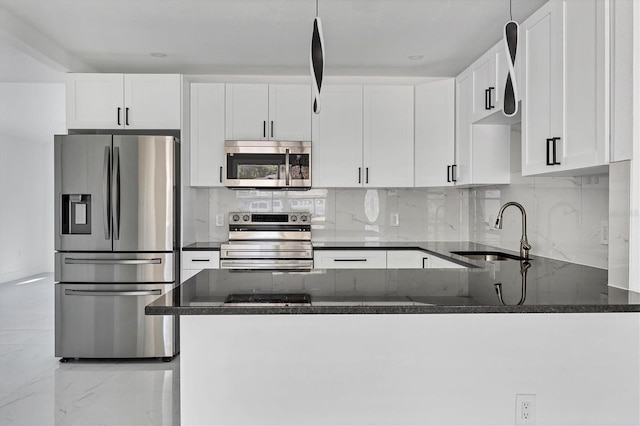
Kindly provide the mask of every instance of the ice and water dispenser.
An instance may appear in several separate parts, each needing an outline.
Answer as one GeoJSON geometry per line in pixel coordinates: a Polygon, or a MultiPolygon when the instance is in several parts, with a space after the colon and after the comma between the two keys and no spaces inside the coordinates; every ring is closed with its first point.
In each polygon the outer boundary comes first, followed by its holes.
{"type": "Polygon", "coordinates": [[[62,234],[91,234],[91,194],[62,194],[62,234]]]}

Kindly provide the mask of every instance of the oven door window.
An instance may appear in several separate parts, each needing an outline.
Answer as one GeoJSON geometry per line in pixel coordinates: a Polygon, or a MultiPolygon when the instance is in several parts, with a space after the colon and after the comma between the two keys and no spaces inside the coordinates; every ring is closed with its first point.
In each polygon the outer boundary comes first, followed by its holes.
{"type": "Polygon", "coordinates": [[[286,154],[257,154],[231,153],[227,155],[227,179],[252,180],[284,180],[286,172],[286,154]]]}

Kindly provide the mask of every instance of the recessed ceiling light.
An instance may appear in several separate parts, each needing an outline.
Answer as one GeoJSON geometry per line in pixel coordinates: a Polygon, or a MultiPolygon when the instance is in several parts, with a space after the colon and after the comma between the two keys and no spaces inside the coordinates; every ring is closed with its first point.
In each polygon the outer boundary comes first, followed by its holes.
{"type": "Polygon", "coordinates": [[[424,58],[424,56],[419,54],[414,54],[416,55],[410,55],[409,54],[408,59],[413,60],[420,60],[424,58]]]}
{"type": "Polygon", "coordinates": [[[151,53],[150,55],[153,57],[159,58],[163,58],[167,56],[165,53],[155,52],[157,53],[151,53]]]}

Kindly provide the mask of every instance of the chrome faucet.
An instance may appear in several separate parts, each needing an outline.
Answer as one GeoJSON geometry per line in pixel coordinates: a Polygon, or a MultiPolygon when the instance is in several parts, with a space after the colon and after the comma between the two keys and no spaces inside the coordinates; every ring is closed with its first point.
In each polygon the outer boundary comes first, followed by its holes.
{"type": "Polygon", "coordinates": [[[500,209],[495,224],[495,228],[502,229],[502,219],[503,213],[506,208],[510,206],[515,206],[520,209],[522,216],[522,234],[520,242],[520,257],[525,259],[529,259],[529,251],[531,248],[531,246],[528,242],[526,228],[526,212],[523,206],[516,202],[506,202],[500,209]]]}

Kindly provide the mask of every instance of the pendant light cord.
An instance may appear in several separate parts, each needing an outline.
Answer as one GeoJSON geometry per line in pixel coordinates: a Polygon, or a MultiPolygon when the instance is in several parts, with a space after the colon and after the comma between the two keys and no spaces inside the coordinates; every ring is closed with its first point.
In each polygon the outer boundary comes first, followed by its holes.
{"type": "MultiPolygon", "coordinates": [[[[513,21],[512,12],[512,0],[509,0],[510,12],[510,20],[513,21]]],[[[316,4],[317,2],[317,0],[316,0],[316,4]]]]}
{"type": "Polygon", "coordinates": [[[316,17],[320,16],[319,15],[318,0],[316,0],[316,17]]]}

